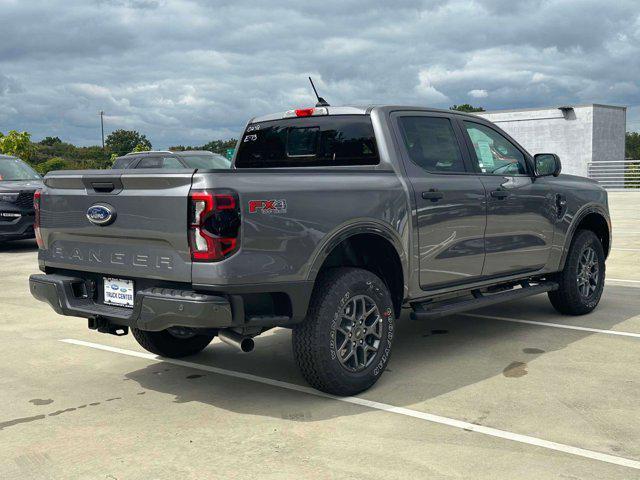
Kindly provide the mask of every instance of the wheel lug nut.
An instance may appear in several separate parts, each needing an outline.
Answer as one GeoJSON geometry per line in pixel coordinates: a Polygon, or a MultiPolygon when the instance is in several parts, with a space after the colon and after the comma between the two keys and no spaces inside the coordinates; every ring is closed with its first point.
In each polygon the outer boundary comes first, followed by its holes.
{"type": "Polygon", "coordinates": [[[359,343],[362,344],[363,344],[363,340],[360,340],[359,343]]]}

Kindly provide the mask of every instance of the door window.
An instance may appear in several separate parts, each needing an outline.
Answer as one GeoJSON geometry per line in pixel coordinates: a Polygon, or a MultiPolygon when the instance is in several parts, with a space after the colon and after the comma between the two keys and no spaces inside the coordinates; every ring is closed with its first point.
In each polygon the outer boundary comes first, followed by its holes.
{"type": "Polygon", "coordinates": [[[512,175],[527,174],[527,165],[523,153],[501,134],[494,130],[484,125],[464,120],[464,124],[473,145],[477,159],[479,169],[483,173],[501,175],[512,175]]]}
{"type": "Polygon", "coordinates": [[[411,160],[416,164],[429,172],[438,173],[461,173],[466,171],[457,138],[450,120],[444,117],[410,116],[399,117],[399,124],[403,139],[411,160]]]}

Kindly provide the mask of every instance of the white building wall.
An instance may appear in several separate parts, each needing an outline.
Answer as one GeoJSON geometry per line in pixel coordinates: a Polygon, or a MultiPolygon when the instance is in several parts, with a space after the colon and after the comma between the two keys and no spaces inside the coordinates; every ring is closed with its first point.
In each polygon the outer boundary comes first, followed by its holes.
{"type": "Polygon", "coordinates": [[[541,153],[556,153],[562,161],[564,173],[587,176],[588,172],[588,163],[595,160],[624,160],[624,140],[626,124],[626,108],[601,105],[581,105],[565,112],[559,109],[551,107],[547,108],[497,111],[477,114],[497,124],[532,154],[541,153]]]}
{"type": "Polygon", "coordinates": [[[594,105],[594,112],[593,153],[593,161],[617,161],[624,160],[625,154],[626,109],[601,105],[594,105]]]}

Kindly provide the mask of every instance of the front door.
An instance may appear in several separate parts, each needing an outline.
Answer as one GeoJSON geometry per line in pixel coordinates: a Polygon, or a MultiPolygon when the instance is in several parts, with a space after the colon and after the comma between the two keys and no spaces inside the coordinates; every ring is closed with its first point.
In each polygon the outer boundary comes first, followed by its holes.
{"type": "Polygon", "coordinates": [[[477,280],[482,274],[484,258],[485,202],[485,189],[477,174],[469,164],[469,155],[460,126],[446,114],[411,112],[394,113],[394,123],[403,148],[403,160],[408,178],[413,189],[419,245],[420,287],[426,290],[452,284],[457,284],[477,280]]]}
{"type": "Polygon", "coordinates": [[[498,130],[487,124],[465,120],[460,122],[462,129],[466,133],[472,156],[476,157],[473,163],[480,171],[480,178],[487,193],[487,223],[485,235],[485,261],[482,276],[489,276],[524,273],[541,269],[547,262],[551,251],[556,218],[555,195],[548,183],[534,178],[526,153],[498,130]]]}

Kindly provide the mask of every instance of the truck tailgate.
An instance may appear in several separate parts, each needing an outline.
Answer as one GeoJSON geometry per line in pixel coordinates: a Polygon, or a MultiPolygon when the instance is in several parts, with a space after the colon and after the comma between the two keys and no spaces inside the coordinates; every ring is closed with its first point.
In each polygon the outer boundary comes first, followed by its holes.
{"type": "Polygon", "coordinates": [[[41,198],[41,234],[45,248],[40,251],[39,258],[43,266],[95,272],[124,277],[157,278],[181,282],[191,282],[191,260],[188,242],[187,223],[188,196],[194,171],[186,170],[149,169],[135,171],[107,170],[56,172],[47,176],[41,198]],[[116,214],[111,224],[101,226],[93,223],[87,217],[88,208],[97,205],[106,206],[116,214]]]}

